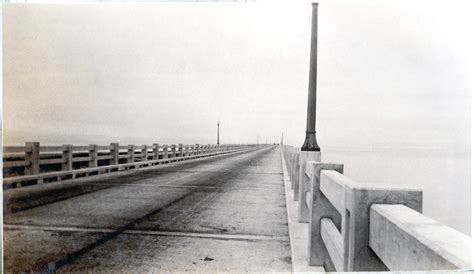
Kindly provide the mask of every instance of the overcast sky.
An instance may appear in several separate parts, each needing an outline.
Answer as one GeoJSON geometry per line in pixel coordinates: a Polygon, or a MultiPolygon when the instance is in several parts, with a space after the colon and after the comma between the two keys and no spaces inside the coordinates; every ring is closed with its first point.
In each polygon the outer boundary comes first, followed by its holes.
{"type": "MultiPolygon", "coordinates": [[[[13,144],[33,140],[52,144],[75,143],[211,143],[215,142],[217,120],[221,120],[221,143],[256,142],[257,134],[261,141],[278,141],[283,130],[286,143],[300,146],[304,139],[309,61],[311,6],[307,0],[297,5],[257,3],[190,3],[41,5],[21,4],[4,6],[4,69],[4,143],[13,144]]],[[[472,75],[474,75],[472,48],[472,7],[459,2],[405,1],[332,1],[319,1],[319,27],[317,137],[320,147],[383,146],[430,146],[469,149],[470,142],[472,75]]]]}

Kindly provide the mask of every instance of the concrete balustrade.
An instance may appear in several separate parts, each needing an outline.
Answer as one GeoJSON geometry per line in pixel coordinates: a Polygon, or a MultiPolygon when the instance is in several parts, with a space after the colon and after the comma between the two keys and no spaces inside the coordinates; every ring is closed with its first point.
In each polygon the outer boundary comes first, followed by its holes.
{"type": "Polygon", "coordinates": [[[320,187],[321,183],[321,172],[324,170],[335,170],[341,173],[343,172],[343,165],[339,164],[311,161],[307,163],[307,167],[305,172],[311,177],[310,186],[310,215],[308,237],[309,242],[308,246],[309,260],[309,265],[324,266],[328,269],[334,269],[327,250],[321,236],[321,223],[323,218],[330,218],[340,229],[341,223],[341,216],[322,192],[320,187]]]}
{"type": "Polygon", "coordinates": [[[321,162],[320,154],[315,156],[284,145],[283,152],[293,193],[298,205],[298,222],[309,222],[308,239],[308,264],[314,266],[324,266],[327,271],[441,270],[446,269],[470,269],[471,238],[455,230],[434,221],[422,214],[422,191],[416,188],[400,186],[362,183],[354,181],[343,174],[343,164],[321,162]]]}
{"type": "Polygon", "coordinates": [[[310,191],[310,176],[312,175],[307,175],[306,170],[306,165],[307,161],[314,161],[321,162],[321,152],[303,151],[299,152],[299,165],[298,178],[299,184],[298,195],[298,199],[300,202],[298,205],[298,222],[309,222],[309,206],[306,202],[307,195],[310,191]]]}
{"type": "Polygon", "coordinates": [[[180,144],[160,145],[156,143],[151,146],[145,145],[137,146],[133,145],[121,146],[117,143],[104,146],[93,144],[86,146],[63,145],[59,146],[40,146],[40,142],[28,142],[23,146],[3,146],[3,168],[4,174],[3,185],[18,187],[22,187],[24,182],[32,183],[42,183],[46,179],[50,181],[60,181],[64,179],[73,179],[79,176],[89,176],[118,171],[147,167],[154,165],[174,162],[210,156],[244,150],[262,148],[267,146],[247,145],[199,145],[193,146],[180,144]]]}
{"type": "Polygon", "coordinates": [[[344,262],[343,269],[335,269],[341,271],[378,271],[387,270],[387,268],[373,252],[369,246],[369,209],[372,204],[402,204],[421,212],[422,204],[422,193],[420,189],[405,187],[399,187],[361,184],[352,180],[336,171],[330,170],[323,170],[321,173],[321,191],[327,198],[341,216],[342,221],[341,226],[341,232],[343,240],[343,244],[344,262]]]}
{"type": "Polygon", "coordinates": [[[403,205],[399,205],[373,204],[370,209],[370,236],[369,243],[371,248],[388,268],[393,271],[416,270],[429,270],[436,269],[440,270],[457,269],[472,269],[471,263],[472,245],[471,238],[447,226],[441,224],[403,205]]]}

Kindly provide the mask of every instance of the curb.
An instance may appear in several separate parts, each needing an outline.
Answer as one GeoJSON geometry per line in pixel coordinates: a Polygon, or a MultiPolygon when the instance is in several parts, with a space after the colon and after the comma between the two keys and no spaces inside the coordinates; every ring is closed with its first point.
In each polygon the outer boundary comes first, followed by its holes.
{"type": "Polygon", "coordinates": [[[297,219],[297,209],[298,205],[297,202],[292,200],[291,193],[291,182],[290,182],[283,154],[283,148],[280,146],[280,151],[282,163],[285,188],[285,194],[288,222],[288,227],[290,239],[291,253],[293,272],[296,273],[308,272],[315,273],[326,273],[322,266],[308,266],[308,235],[309,231],[307,223],[299,223],[297,219]]]}

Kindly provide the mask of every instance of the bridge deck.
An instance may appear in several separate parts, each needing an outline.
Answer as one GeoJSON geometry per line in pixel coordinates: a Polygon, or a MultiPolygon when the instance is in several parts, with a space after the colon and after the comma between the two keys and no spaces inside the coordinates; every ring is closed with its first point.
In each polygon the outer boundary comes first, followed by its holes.
{"type": "Polygon", "coordinates": [[[291,263],[282,168],[279,148],[221,156],[159,167],[137,173],[132,180],[109,179],[101,180],[100,184],[110,184],[111,187],[4,216],[4,246],[5,250],[4,265],[6,272],[54,269],[62,271],[108,271],[112,272],[193,271],[291,271],[291,263]]]}

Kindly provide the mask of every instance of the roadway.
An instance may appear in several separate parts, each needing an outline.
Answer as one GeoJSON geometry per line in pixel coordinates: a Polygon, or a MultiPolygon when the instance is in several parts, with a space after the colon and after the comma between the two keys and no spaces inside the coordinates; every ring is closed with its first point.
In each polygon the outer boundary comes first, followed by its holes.
{"type": "Polygon", "coordinates": [[[255,151],[225,155],[155,167],[142,171],[133,171],[133,176],[116,176],[87,183],[106,184],[110,187],[4,216],[4,269],[6,273],[25,271],[127,272],[200,271],[292,271],[284,186],[279,147],[273,147],[255,151]]]}

